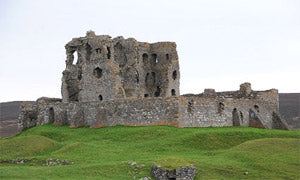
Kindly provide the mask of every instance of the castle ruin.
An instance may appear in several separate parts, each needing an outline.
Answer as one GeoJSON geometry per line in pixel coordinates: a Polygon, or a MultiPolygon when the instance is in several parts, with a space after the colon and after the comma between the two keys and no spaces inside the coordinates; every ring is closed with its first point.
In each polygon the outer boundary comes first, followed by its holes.
{"type": "Polygon", "coordinates": [[[274,89],[263,91],[252,91],[250,82],[240,85],[240,90],[227,92],[217,92],[213,89],[206,89],[203,93],[195,95],[194,94],[180,95],[179,83],[180,75],[178,58],[175,42],[165,42],[151,43],[139,42],[132,38],[125,39],[121,37],[112,38],[106,35],[96,35],[90,30],[85,37],[73,38],[66,46],[66,68],[63,72],[62,81],[62,99],[50,98],[43,97],[38,99],[35,104],[25,103],[19,117],[19,127],[20,131],[26,128],[47,123],[53,123],[58,126],[65,125],[72,127],[88,126],[94,128],[119,125],[134,126],[165,125],[180,127],[211,127],[234,126],[247,126],[274,129],[285,129],[289,127],[280,119],[279,110],[278,90],[274,89]]]}

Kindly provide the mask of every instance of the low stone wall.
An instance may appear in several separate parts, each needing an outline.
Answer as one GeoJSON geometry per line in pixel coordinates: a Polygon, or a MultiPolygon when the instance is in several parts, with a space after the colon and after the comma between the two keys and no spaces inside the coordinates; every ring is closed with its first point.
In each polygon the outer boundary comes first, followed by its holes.
{"type": "Polygon", "coordinates": [[[36,116],[36,125],[52,122],[56,125],[70,125],[70,127],[88,126],[94,128],[119,125],[136,126],[163,125],[178,126],[178,97],[167,98],[125,99],[107,101],[83,103],[66,103],[58,102],[45,104],[38,106],[38,112],[36,116]]]}
{"type": "MultiPolygon", "coordinates": [[[[184,127],[212,127],[235,126],[249,126],[250,115],[254,113],[262,122],[265,128],[272,128],[272,116],[273,112],[278,113],[277,103],[273,101],[267,101],[263,99],[251,97],[247,98],[239,98],[234,96],[230,96],[229,97],[230,93],[226,93],[215,96],[200,96],[196,95],[182,96],[180,98],[180,113],[179,126],[184,127]]],[[[272,92],[267,91],[260,94],[272,94],[272,92]]]]}
{"type": "Polygon", "coordinates": [[[73,128],[84,126],[95,128],[118,125],[135,126],[167,125],[178,127],[212,127],[235,126],[249,126],[263,128],[267,128],[288,129],[286,125],[280,118],[278,111],[278,94],[277,90],[262,91],[260,92],[253,91],[246,96],[241,96],[239,91],[219,93],[215,93],[211,90],[206,93],[195,95],[189,95],[166,97],[138,98],[132,98],[120,99],[92,102],[79,102],[65,103],[58,99],[40,98],[35,105],[24,105],[19,118],[19,128],[22,129],[47,123],[53,123],[58,126],[63,125],[68,125],[73,128]]]}

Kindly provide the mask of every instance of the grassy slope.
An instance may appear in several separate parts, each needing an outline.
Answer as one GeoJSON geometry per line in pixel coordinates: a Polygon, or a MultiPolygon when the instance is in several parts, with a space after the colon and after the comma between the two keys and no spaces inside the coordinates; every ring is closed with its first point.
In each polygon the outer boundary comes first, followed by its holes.
{"type": "Polygon", "coordinates": [[[33,158],[34,161],[20,165],[0,163],[0,179],[124,179],[130,179],[150,176],[150,167],[153,162],[166,158],[174,158],[183,159],[194,163],[197,168],[197,174],[195,179],[300,179],[300,130],[289,131],[260,129],[240,127],[206,128],[176,128],[163,126],[145,127],[124,127],[120,126],[95,129],[83,128],[71,129],[67,127],[55,127],[50,124],[32,128],[15,137],[0,140],[0,159],[33,158]],[[72,165],[46,167],[40,162],[49,158],[67,159],[76,162],[72,165]],[[128,165],[128,161],[136,161],[138,165],[145,164],[142,168],[134,170],[134,166],[128,165]],[[248,175],[243,174],[247,171],[248,175]]]}

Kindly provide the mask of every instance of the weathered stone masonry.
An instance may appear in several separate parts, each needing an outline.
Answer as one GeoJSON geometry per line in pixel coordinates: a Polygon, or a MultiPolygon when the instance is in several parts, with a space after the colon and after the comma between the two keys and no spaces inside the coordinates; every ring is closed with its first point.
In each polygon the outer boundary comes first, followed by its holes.
{"type": "Polygon", "coordinates": [[[119,125],[138,126],[161,125],[168,125],[178,127],[211,127],[234,126],[247,126],[267,128],[287,129],[287,125],[279,118],[278,90],[274,89],[263,91],[252,91],[250,83],[243,83],[238,91],[224,92],[216,92],[212,89],[207,89],[199,95],[189,94],[180,96],[179,87],[180,74],[176,44],[172,42],[147,43],[139,42],[132,38],[126,39],[119,37],[113,39],[108,36],[97,36],[92,32],[88,32],[86,37],[75,38],[65,46],[67,55],[66,68],[63,73],[62,82],[62,99],[44,98],[39,98],[34,105],[28,103],[24,105],[19,118],[19,129],[22,130],[26,128],[51,122],[58,126],[67,124],[71,127],[88,126],[92,128],[119,125]],[[78,59],[74,59],[74,53],[77,53],[78,59]]]}

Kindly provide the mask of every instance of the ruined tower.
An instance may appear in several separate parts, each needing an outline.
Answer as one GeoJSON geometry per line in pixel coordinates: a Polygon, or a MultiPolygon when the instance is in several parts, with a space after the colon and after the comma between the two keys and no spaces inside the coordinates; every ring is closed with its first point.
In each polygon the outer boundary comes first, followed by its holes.
{"type": "Polygon", "coordinates": [[[85,37],[74,38],[65,46],[67,55],[66,68],[63,73],[62,82],[62,96],[63,102],[86,102],[107,100],[125,98],[133,98],[162,97],[179,95],[179,81],[180,77],[179,68],[178,57],[176,49],[176,44],[173,42],[164,42],[152,43],[139,42],[132,38],[125,39],[121,36],[113,39],[109,36],[105,35],[98,36],[90,30],[85,37]],[[75,53],[77,53],[77,59],[73,58],[75,53]]]}

